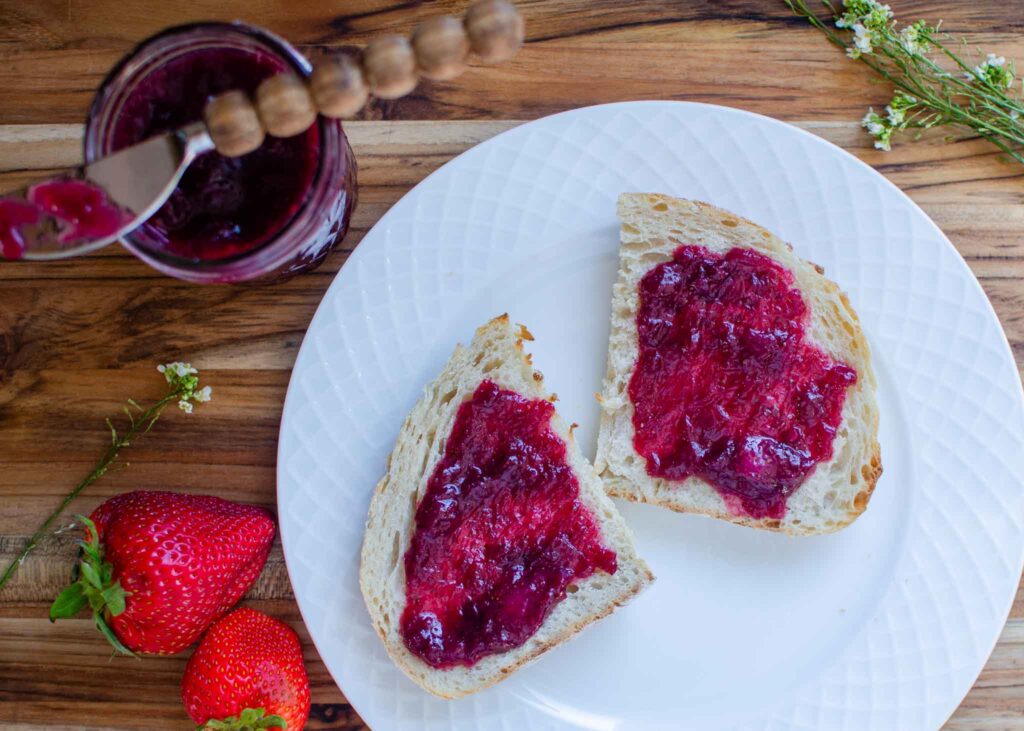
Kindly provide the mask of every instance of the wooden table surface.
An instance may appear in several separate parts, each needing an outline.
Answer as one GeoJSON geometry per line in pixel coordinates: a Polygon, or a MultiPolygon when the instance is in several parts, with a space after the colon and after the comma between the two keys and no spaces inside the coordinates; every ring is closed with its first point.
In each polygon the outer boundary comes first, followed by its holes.
{"type": "MultiPolygon", "coordinates": [[[[856,122],[869,104],[884,105],[888,91],[787,10],[780,0],[590,0],[586,2],[522,0],[529,43],[514,61],[496,69],[473,69],[454,83],[423,83],[412,96],[396,102],[374,102],[359,121],[346,125],[360,165],[360,202],[349,237],[319,270],[270,288],[200,287],[167,279],[114,246],[85,259],[49,264],[0,264],[0,559],[5,565],[31,531],[92,464],[109,439],[102,421],[127,397],[150,400],[163,390],[154,365],[174,359],[192,360],[215,390],[215,400],[192,417],[169,412],[152,434],[124,454],[131,465],[101,478],[72,508],[85,514],[110,495],[134,488],[174,488],[274,506],[277,428],[291,366],[318,301],[351,250],[385,211],[425,175],[470,146],[524,120],[592,103],[653,98],[696,100],[740,107],[793,122],[850,150],[910,194],[952,239],[993,301],[1020,364],[1024,355],[1024,168],[1002,162],[989,146],[977,140],[944,141],[941,135],[899,145],[891,154],[876,153],[856,122]]],[[[136,41],[167,25],[193,20],[243,18],[284,35],[305,50],[362,44],[383,31],[407,32],[417,20],[439,12],[460,12],[465,2],[205,0],[159,3],[140,0],[0,0],[0,185],[6,187],[79,160],[81,123],[94,89],[107,69],[136,41]]],[[[49,539],[0,594],[0,723],[6,728],[189,729],[177,690],[186,656],[109,661],[105,643],[86,618],[49,624],[47,605],[66,580],[74,552],[69,536],[49,539]]],[[[948,729],[1024,729],[1024,594],[1019,594],[1001,639],[972,691],[949,722],[948,729]]],[[[951,0],[891,0],[898,17],[926,17],[988,49],[1024,62],[1024,5],[1018,0],[967,3],[951,0]]],[[[303,629],[278,545],[247,602],[291,622],[303,637],[313,696],[310,729],[365,728],[324,668],[303,629]]]]}

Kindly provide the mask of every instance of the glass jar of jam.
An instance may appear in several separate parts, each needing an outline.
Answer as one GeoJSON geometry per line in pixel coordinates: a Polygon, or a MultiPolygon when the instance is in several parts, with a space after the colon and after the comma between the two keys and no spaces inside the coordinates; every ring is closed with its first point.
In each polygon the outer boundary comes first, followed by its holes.
{"type": "MultiPolygon", "coordinates": [[[[205,283],[276,279],[317,267],[345,234],[356,199],[356,164],[340,122],[322,117],[308,131],[291,138],[268,137],[258,150],[234,159],[210,151],[194,161],[167,202],[148,222],[125,237],[123,244],[134,254],[163,273],[189,281],[205,283]]],[[[265,78],[285,71],[309,76],[310,62],[284,40],[260,28],[236,22],[189,24],[168,29],[142,42],[113,69],[101,85],[86,122],[84,159],[91,161],[154,135],[200,120],[207,100],[222,92],[235,88],[252,94],[265,78]]]]}

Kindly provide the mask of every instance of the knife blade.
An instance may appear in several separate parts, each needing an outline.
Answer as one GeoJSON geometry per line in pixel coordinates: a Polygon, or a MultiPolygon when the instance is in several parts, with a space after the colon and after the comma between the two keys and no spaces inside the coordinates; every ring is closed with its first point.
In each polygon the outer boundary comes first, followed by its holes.
{"type": "Polygon", "coordinates": [[[40,181],[0,197],[0,257],[7,259],[45,260],[62,258],[93,251],[115,241],[143,223],[164,204],[193,160],[215,147],[204,123],[196,122],[175,131],[153,137],[81,167],[66,171],[48,180],[40,181]]]}

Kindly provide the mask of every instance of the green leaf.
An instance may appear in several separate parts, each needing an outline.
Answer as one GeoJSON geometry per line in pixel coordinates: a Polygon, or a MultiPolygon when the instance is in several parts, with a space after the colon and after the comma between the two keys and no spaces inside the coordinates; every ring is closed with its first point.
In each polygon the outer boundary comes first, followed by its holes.
{"type": "Polygon", "coordinates": [[[99,573],[94,565],[88,561],[83,561],[80,567],[83,578],[92,586],[101,591],[104,589],[103,583],[99,574],[99,573]]]}
{"type": "Polygon", "coordinates": [[[287,729],[286,722],[283,717],[276,715],[265,716],[265,708],[246,708],[237,716],[233,716],[223,719],[210,719],[196,727],[197,731],[254,731],[273,728],[287,729]]]}
{"type": "Polygon", "coordinates": [[[122,644],[104,618],[101,613],[97,613],[94,617],[96,626],[111,644],[116,652],[124,655],[136,657],[134,653],[122,644]]]}
{"type": "Polygon", "coordinates": [[[89,518],[83,515],[75,515],[76,521],[82,524],[86,530],[86,539],[88,542],[97,546],[99,545],[99,539],[98,530],[94,522],[89,518]]]}
{"type": "Polygon", "coordinates": [[[51,622],[61,618],[69,618],[74,616],[89,603],[85,595],[84,586],[80,583],[76,582],[66,587],[58,596],[51,605],[49,614],[51,622]]]}
{"type": "Polygon", "coordinates": [[[78,544],[82,552],[86,558],[97,564],[102,563],[102,555],[96,545],[83,541],[79,541],[78,544]]]}
{"type": "Polygon", "coordinates": [[[103,590],[102,596],[106,604],[106,607],[112,616],[117,616],[125,611],[125,602],[126,594],[119,581],[103,590]]]}

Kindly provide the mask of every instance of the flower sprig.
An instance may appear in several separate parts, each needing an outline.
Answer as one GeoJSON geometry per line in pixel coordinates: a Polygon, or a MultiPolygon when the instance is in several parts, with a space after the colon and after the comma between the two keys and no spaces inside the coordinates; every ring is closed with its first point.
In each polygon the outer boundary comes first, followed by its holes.
{"type": "Polygon", "coordinates": [[[191,415],[194,403],[203,403],[210,400],[213,390],[208,386],[200,387],[198,371],[188,363],[175,362],[158,366],[157,370],[164,375],[169,388],[163,397],[145,409],[132,399],[128,399],[122,410],[128,419],[128,428],[119,433],[111,419],[105,419],[111,434],[111,442],[93,470],[68,494],[31,537],[20,553],[6,568],[0,578],[0,589],[5,585],[28,556],[48,534],[54,523],[76,497],[86,488],[106,473],[118,458],[120,451],[151,430],[167,406],[173,402],[177,402],[179,409],[191,415]]]}
{"type": "Polygon", "coordinates": [[[932,25],[922,20],[900,27],[890,7],[876,0],[844,0],[841,9],[830,0],[821,0],[831,14],[834,29],[808,7],[806,0],[784,0],[791,9],[821,30],[852,59],[860,60],[894,86],[894,95],[882,114],[870,108],[860,123],[874,139],[877,149],[890,150],[894,135],[907,131],[950,125],[968,130],[991,142],[1013,159],[1024,164],[1024,105],[1014,63],[991,53],[977,63],[971,63],[953,49],[967,46],[940,31],[941,23],[932,25]]]}
{"type": "Polygon", "coordinates": [[[178,407],[187,414],[193,413],[193,403],[204,403],[210,400],[213,391],[209,385],[202,388],[198,388],[198,371],[188,363],[176,362],[163,365],[158,365],[157,370],[164,375],[168,384],[179,393],[178,407]]]}

